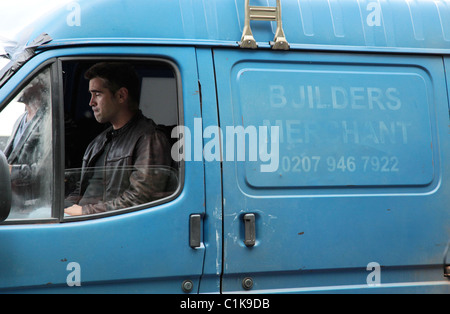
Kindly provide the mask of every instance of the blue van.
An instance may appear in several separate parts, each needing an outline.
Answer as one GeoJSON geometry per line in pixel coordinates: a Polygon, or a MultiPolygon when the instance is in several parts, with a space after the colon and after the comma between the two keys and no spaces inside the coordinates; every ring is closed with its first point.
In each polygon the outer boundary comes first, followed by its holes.
{"type": "Polygon", "coordinates": [[[161,1],[153,0],[75,0],[39,20],[19,36],[27,38],[26,45],[6,48],[8,63],[0,72],[0,210],[0,292],[139,293],[450,293],[450,157],[449,101],[450,61],[450,5],[449,1],[369,0],[197,0],[161,1]],[[89,82],[83,77],[87,69],[102,61],[132,63],[141,81],[140,110],[165,132],[172,145],[173,166],[151,169],[156,174],[166,173],[172,189],[163,197],[113,210],[77,216],[64,214],[65,200],[76,187],[81,175],[93,170],[82,167],[83,156],[89,143],[108,126],[97,123],[90,107],[89,82]],[[39,119],[28,120],[27,95],[34,89],[42,105],[34,110],[39,119]]]}

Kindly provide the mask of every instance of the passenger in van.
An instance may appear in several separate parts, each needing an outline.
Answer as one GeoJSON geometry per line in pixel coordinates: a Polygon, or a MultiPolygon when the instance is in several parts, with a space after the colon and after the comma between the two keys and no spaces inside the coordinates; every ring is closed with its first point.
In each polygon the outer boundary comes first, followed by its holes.
{"type": "Polygon", "coordinates": [[[112,125],[92,141],[86,150],[83,159],[81,178],[76,190],[67,197],[66,202],[65,214],[73,216],[100,213],[144,204],[170,195],[173,191],[167,191],[168,176],[161,170],[171,165],[172,161],[170,150],[169,139],[157,127],[153,120],[145,117],[139,109],[140,87],[140,81],[133,67],[127,63],[113,62],[102,62],[91,67],[85,74],[85,78],[89,80],[89,90],[91,94],[90,106],[98,123],[108,123],[112,125]]]}
{"type": "Polygon", "coordinates": [[[19,210],[26,213],[27,208],[34,209],[40,206],[41,196],[41,192],[44,188],[41,183],[46,173],[51,173],[51,169],[47,169],[47,158],[51,151],[52,142],[43,134],[48,134],[51,127],[50,116],[48,112],[50,100],[50,85],[48,73],[41,73],[29,83],[20,95],[18,102],[25,104],[25,111],[18,119],[14,125],[12,135],[7,142],[4,153],[7,158],[10,165],[12,192],[13,192],[13,211],[19,210]]]}

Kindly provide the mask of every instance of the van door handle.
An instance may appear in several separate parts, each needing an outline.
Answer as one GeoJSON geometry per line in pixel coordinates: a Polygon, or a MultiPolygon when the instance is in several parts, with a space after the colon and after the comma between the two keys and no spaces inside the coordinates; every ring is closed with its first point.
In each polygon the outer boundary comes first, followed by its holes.
{"type": "Polygon", "coordinates": [[[202,219],[200,214],[191,214],[189,220],[189,234],[190,232],[189,239],[189,244],[191,248],[196,249],[194,248],[199,248],[201,245],[201,221],[202,219]]]}
{"type": "Polygon", "coordinates": [[[248,247],[253,247],[256,243],[256,231],[255,214],[246,214],[243,219],[244,221],[245,236],[244,240],[244,244],[248,247]]]}

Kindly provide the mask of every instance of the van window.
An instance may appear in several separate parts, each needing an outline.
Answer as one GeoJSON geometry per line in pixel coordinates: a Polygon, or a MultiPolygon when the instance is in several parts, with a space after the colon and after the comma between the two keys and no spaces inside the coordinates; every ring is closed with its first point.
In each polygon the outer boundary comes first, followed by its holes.
{"type": "MultiPolygon", "coordinates": [[[[171,130],[178,125],[179,115],[176,71],[172,65],[166,62],[157,60],[148,60],[94,59],[77,59],[63,61],[64,84],[65,126],[65,217],[111,214],[153,206],[169,200],[173,198],[180,184],[179,180],[181,168],[171,156],[172,139],[171,130]],[[84,77],[87,71],[97,64],[106,67],[119,64],[131,66],[138,77],[139,97],[139,113],[122,128],[115,130],[109,121],[103,121],[98,117],[96,96],[90,85],[91,78],[84,77]],[[75,213],[72,209],[82,210],[75,213]]],[[[110,97],[115,97],[115,91],[103,79],[102,83],[110,97]]]]}
{"type": "Polygon", "coordinates": [[[0,113],[0,148],[6,155],[11,168],[11,174],[13,199],[11,212],[7,220],[51,218],[52,214],[53,158],[51,106],[51,82],[50,69],[48,68],[35,75],[15,96],[3,109],[0,113]]]}

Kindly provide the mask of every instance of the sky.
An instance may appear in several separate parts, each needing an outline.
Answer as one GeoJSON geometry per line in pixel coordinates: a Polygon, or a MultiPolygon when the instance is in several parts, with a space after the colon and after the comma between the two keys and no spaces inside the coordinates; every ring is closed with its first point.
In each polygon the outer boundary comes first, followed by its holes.
{"type": "MultiPolygon", "coordinates": [[[[1,42],[15,37],[16,34],[23,28],[42,15],[56,7],[76,0],[0,0],[0,46],[1,48],[1,42]]],[[[24,110],[24,106],[8,106],[5,110],[0,113],[0,118],[3,122],[0,126],[0,136],[5,136],[9,134],[16,119],[24,110]]],[[[0,58],[0,68],[7,63],[6,59],[0,58]]],[[[0,54],[5,53],[0,47],[0,54]]]]}
{"type": "MultiPolygon", "coordinates": [[[[0,54],[5,54],[4,50],[1,48],[2,44],[1,43],[6,41],[8,39],[14,38],[16,34],[26,26],[47,12],[57,7],[77,0],[0,0],[0,50],[0,54]]],[[[0,68],[8,62],[4,59],[0,58],[0,68]]]]}
{"type": "Polygon", "coordinates": [[[0,36],[10,38],[18,32],[22,28],[43,14],[56,7],[75,0],[0,0],[0,36]]]}

